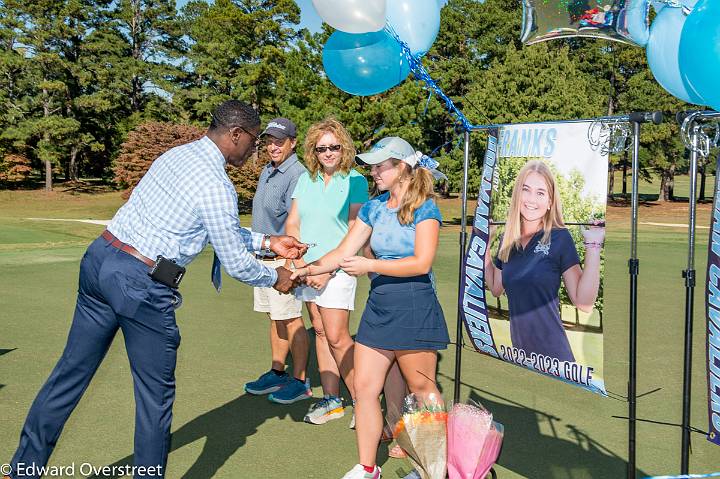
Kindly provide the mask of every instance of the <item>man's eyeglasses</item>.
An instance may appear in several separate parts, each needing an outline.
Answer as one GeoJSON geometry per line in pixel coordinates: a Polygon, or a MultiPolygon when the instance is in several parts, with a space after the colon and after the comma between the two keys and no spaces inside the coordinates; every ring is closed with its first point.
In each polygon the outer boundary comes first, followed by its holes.
{"type": "Polygon", "coordinates": [[[254,151],[256,151],[261,147],[262,141],[260,137],[247,130],[247,129],[241,126],[237,125],[235,126],[240,129],[245,133],[250,136],[253,140],[253,147],[254,151]]]}
{"type": "Polygon", "coordinates": [[[256,150],[260,145],[261,141],[261,138],[241,126],[238,125],[238,129],[239,128],[253,139],[256,150]]]}
{"type": "Polygon", "coordinates": [[[212,119],[213,117],[214,122],[218,124],[223,125],[229,129],[235,128],[235,127],[239,128],[253,139],[256,150],[259,146],[261,141],[260,137],[247,130],[247,129],[239,125],[229,125],[226,123],[221,121],[213,114],[211,114],[212,119]]]}
{"type": "Polygon", "coordinates": [[[329,150],[329,151],[334,152],[340,151],[342,149],[342,145],[338,144],[334,145],[326,146],[316,146],[314,149],[316,153],[324,153],[329,150]]]}

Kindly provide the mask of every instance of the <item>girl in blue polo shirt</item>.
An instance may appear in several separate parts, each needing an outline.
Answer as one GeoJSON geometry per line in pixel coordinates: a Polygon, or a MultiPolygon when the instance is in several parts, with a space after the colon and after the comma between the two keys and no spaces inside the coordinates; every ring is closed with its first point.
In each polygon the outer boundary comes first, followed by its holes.
{"type": "Polygon", "coordinates": [[[379,399],[386,376],[393,363],[397,362],[411,392],[422,398],[433,394],[440,397],[435,381],[437,362],[437,350],[445,349],[449,341],[449,335],[430,275],[438,244],[441,215],[433,199],[433,175],[427,167],[437,166],[424,163],[406,141],[395,136],[379,140],[370,152],[358,156],[359,161],[372,166],[371,172],[377,187],[385,193],[367,202],[358,212],[358,219],[337,248],[295,273],[294,277],[311,277],[339,269],[354,276],[373,273],[371,289],[356,337],[355,358],[356,428],[360,461],[342,479],[379,479],[381,470],[376,464],[376,455],[383,425],[383,419],[379,399]],[[369,240],[375,258],[357,257],[357,252],[369,240]]]}
{"type": "Polygon", "coordinates": [[[513,190],[509,213],[497,256],[494,262],[488,252],[485,258],[486,286],[497,298],[504,292],[508,297],[512,346],[524,350],[526,354],[537,353],[564,361],[575,361],[560,315],[559,292],[561,278],[573,304],[582,311],[591,312],[598,294],[600,278],[600,253],[604,237],[604,228],[596,227],[583,230],[585,250],[585,263],[582,269],[572,237],[564,225],[561,203],[555,180],[548,166],[541,161],[534,160],[527,163],[519,172],[513,190]]]}

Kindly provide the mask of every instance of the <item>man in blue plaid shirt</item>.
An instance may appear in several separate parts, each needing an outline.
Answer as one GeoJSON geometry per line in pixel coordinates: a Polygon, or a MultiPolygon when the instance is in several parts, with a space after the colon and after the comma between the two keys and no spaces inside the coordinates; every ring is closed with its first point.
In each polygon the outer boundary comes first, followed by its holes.
{"type": "Polygon", "coordinates": [[[172,149],[155,160],[126,203],[116,214],[105,232],[90,245],[81,262],[77,306],[64,353],[32,405],[21,434],[19,446],[11,462],[11,479],[39,476],[33,470],[45,466],[67,419],[77,404],[105,355],[118,329],[122,329],[134,381],[136,414],[133,474],[135,478],[163,477],[170,445],[170,432],[175,389],[176,352],[181,340],[174,311],[182,301],[175,286],[150,278],[149,273],[161,255],[182,267],[191,262],[210,241],[228,275],[253,286],[272,287],[285,294],[294,287],[289,271],[282,267],[271,269],[256,260],[252,252],[265,251],[293,259],[303,255],[307,247],[293,238],[252,233],[239,226],[237,194],[225,171],[225,163],[240,167],[254,151],[260,125],[258,114],[247,103],[228,101],[216,108],[206,137],[172,149]]]}

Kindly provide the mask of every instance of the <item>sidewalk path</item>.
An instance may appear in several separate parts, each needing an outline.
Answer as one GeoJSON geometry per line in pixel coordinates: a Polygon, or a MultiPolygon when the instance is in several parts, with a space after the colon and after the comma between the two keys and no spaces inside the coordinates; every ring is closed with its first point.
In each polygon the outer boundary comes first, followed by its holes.
{"type": "MultiPolygon", "coordinates": [[[[647,222],[639,222],[639,224],[644,225],[656,226],[671,227],[675,227],[688,228],[688,224],[665,223],[647,222]]],[[[696,225],[696,228],[701,229],[708,229],[711,227],[699,225],[696,225]]]]}
{"type": "Polygon", "coordinates": [[[57,221],[74,222],[78,222],[90,224],[102,225],[107,226],[111,220],[104,220],[82,219],[68,219],[46,218],[24,218],[28,220],[43,221],[57,221]]]}

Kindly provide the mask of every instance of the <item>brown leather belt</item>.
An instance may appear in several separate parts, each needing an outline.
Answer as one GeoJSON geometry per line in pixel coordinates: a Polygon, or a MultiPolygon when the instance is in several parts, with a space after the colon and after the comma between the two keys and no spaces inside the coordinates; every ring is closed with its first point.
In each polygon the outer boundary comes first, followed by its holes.
{"type": "Polygon", "coordinates": [[[261,261],[263,261],[272,262],[283,258],[280,258],[276,256],[270,257],[257,254],[255,254],[255,258],[261,261]]]}
{"type": "Polygon", "coordinates": [[[118,239],[110,232],[108,230],[104,230],[101,236],[110,243],[110,245],[132,256],[141,261],[145,264],[151,268],[155,266],[155,261],[150,259],[138,252],[135,248],[130,245],[126,244],[122,242],[118,239]]]}

